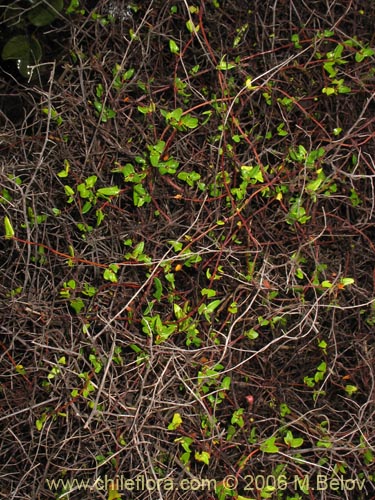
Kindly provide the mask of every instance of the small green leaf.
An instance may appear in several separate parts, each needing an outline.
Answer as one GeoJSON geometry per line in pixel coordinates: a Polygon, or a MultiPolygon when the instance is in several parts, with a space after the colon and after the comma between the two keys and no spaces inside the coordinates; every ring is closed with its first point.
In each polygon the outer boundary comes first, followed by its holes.
{"type": "Polygon", "coordinates": [[[294,438],[293,435],[291,431],[287,431],[285,438],[284,436],[284,441],[286,444],[292,448],[297,448],[303,445],[303,438],[294,438]]]}
{"type": "Polygon", "coordinates": [[[344,85],[339,85],[338,88],[338,92],[341,94],[346,94],[351,92],[351,88],[348,87],[344,85]]]}
{"type": "Polygon", "coordinates": [[[250,340],[254,340],[259,337],[259,333],[254,329],[250,329],[250,330],[244,333],[245,337],[246,337],[250,340]]]}
{"type": "Polygon", "coordinates": [[[181,320],[184,316],[184,312],[182,308],[176,302],[175,304],[174,302],[173,307],[174,314],[177,320],[181,320]]]}
{"type": "Polygon", "coordinates": [[[121,190],[120,189],[120,188],[116,186],[113,186],[109,187],[99,188],[97,191],[98,196],[102,196],[104,197],[111,196],[115,196],[119,194],[121,190]]]}
{"type": "Polygon", "coordinates": [[[15,368],[16,372],[22,375],[26,375],[27,372],[26,371],[23,365],[16,365],[15,368]]]}
{"type": "Polygon", "coordinates": [[[184,126],[188,127],[186,128],[195,129],[198,125],[198,119],[189,115],[183,117],[182,121],[184,126]]]}
{"type": "Polygon", "coordinates": [[[345,391],[347,392],[349,396],[352,396],[356,391],[357,393],[358,389],[356,386],[350,385],[346,385],[345,387],[345,391]]]}
{"type": "Polygon", "coordinates": [[[229,305],[227,310],[232,314],[236,314],[238,311],[238,306],[237,302],[233,301],[235,302],[233,302],[229,305]]]}
{"type": "Polygon", "coordinates": [[[6,239],[10,239],[13,238],[15,233],[10,220],[6,215],[4,218],[5,236],[6,239]]]}
{"type": "Polygon", "coordinates": [[[178,413],[174,413],[171,423],[168,426],[168,430],[176,430],[182,423],[182,419],[180,414],[178,413]]]}
{"type": "Polygon", "coordinates": [[[47,416],[44,412],[40,419],[37,419],[36,422],[36,427],[38,431],[41,431],[47,419],[47,416]]]}
{"type": "Polygon", "coordinates": [[[77,314],[79,314],[82,309],[83,309],[85,305],[82,299],[75,299],[70,302],[70,305],[72,308],[76,313],[77,314]]]}
{"type": "Polygon", "coordinates": [[[336,93],[336,89],[331,87],[326,87],[322,89],[322,93],[324,93],[328,96],[329,96],[336,93]]]}
{"type": "Polygon", "coordinates": [[[202,462],[206,464],[207,465],[209,465],[210,455],[209,453],[204,451],[201,453],[197,451],[197,453],[196,451],[194,457],[198,462],[202,462]]]}
{"type": "Polygon", "coordinates": [[[330,281],[326,280],[322,282],[321,285],[324,288],[332,288],[333,284],[330,281]]]}
{"type": "Polygon", "coordinates": [[[174,442],[179,443],[180,443],[182,447],[186,452],[191,453],[190,445],[193,443],[193,439],[189,437],[181,437],[175,439],[174,442]]]}
{"type": "Polygon", "coordinates": [[[279,450],[279,448],[275,445],[276,437],[272,437],[260,444],[260,450],[265,453],[277,453],[279,450]]]}
{"type": "Polygon", "coordinates": [[[224,377],[222,382],[221,385],[221,389],[223,390],[227,390],[227,392],[230,388],[231,382],[231,377],[227,376],[225,377],[224,377]]]}
{"type": "Polygon", "coordinates": [[[174,41],[175,40],[170,39],[169,42],[169,48],[171,52],[171,53],[175,54],[179,54],[179,49],[177,45],[174,41]]]}
{"type": "Polygon", "coordinates": [[[85,202],[82,208],[82,214],[86,214],[87,213],[91,210],[92,206],[92,203],[88,201],[86,202],[85,202]]]}
{"type": "Polygon", "coordinates": [[[327,368],[326,362],[323,361],[318,365],[317,370],[320,372],[325,373],[327,368]]]}
{"type": "Polygon", "coordinates": [[[317,191],[322,183],[322,179],[319,179],[319,178],[309,182],[306,187],[306,191],[312,193],[317,191]]]}
{"type": "Polygon", "coordinates": [[[156,277],[155,276],[154,281],[155,291],[153,295],[153,297],[157,299],[159,301],[161,300],[162,292],[162,284],[160,279],[156,277]]]}
{"type": "Polygon", "coordinates": [[[99,101],[94,101],[94,106],[95,108],[99,113],[102,112],[103,106],[101,102],[99,101]]]}
{"type": "Polygon", "coordinates": [[[200,27],[199,25],[194,25],[194,24],[190,19],[186,22],[186,26],[189,32],[192,33],[199,31],[200,27]]]}
{"type": "Polygon", "coordinates": [[[298,49],[302,48],[301,44],[298,42],[300,41],[299,36],[298,34],[293,34],[291,38],[291,40],[294,44],[295,48],[299,48],[298,49]]]}
{"type": "Polygon", "coordinates": [[[64,188],[66,195],[69,196],[68,203],[71,203],[73,201],[74,191],[69,185],[65,185],[64,188]]]}
{"type": "Polygon", "coordinates": [[[133,68],[131,68],[125,72],[122,76],[122,80],[128,80],[134,75],[135,69],[133,68]]]}
{"type": "Polygon", "coordinates": [[[291,414],[291,410],[290,409],[286,403],[281,403],[280,406],[280,413],[281,417],[285,417],[287,415],[291,414]]]}
{"type": "Polygon", "coordinates": [[[324,340],[322,340],[318,342],[318,346],[324,351],[326,350],[328,345],[326,341],[324,340]]]}
{"type": "Polygon", "coordinates": [[[205,313],[209,314],[213,313],[216,308],[220,305],[221,301],[222,300],[218,299],[208,304],[205,308],[205,313]]]}
{"type": "Polygon", "coordinates": [[[235,410],[231,418],[231,423],[234,424],[238,425],[241,429],[244,425],[244,421],[243,417],[244,409],[242,408],[238,408],[240,409],[235,410]]]}
{"type": "Polygon", "coordinates": [[[181,251],[183,247],[183,243],[179,241],[173,240],[168,240],[168,243],[171,244],[172,247],[175,252],[179,252],[181,251]]]}
{"type": "Polygon", "coordinates": [[[64,161],[64,170],[57,173],[57,176],[61,178],[64,178],[68,176],[70,168],[70,164],[68,160],[66,158],[64,161]]]}
{"type": "Polygon", "coordinates": [[[355,283],[355,280],[353,278],[345,277],[343,278],[341,278],[340,282],[343,287],[344,285],[344,287],[355,283]]]}
{"type": "Polygon", "coordinates": [[[329,448],[333,447],[332,446],[332,444],[328,439],[326,440],[320,440],[316,443],[318,447],[329,448]]]}
{"type": "Polygon", "coordinates": [[[355,57],[355,61],[358,62],[362,62],[366,57],[370,57],[374,55],[375,53],[375,52],[373,49],[369,48],[363,48],[358,52],[356,53],[355,57]]]}
{"type": "Polygon", "coordinates": [[[225,61],[226,55],[224,55],[221,59],[219,63],[216,67],[216,69],[223,71],[226,71],[232,69],[236,67],[236,64],[227,62],[225,61]]]}
{"type": "Polygon", "coordinates": [[[105,269],[105,270],[103,274],[104,279],[105,279],[112,282],[116,283],[117,281],[117,277],[115,273],[110,269],[105,269]]]}

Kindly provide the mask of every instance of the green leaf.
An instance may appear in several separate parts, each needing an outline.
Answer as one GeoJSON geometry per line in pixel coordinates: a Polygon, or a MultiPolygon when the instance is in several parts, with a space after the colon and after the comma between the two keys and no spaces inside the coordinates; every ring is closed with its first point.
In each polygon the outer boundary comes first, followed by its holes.
{"type": "Polygon", "coordinates": [[[291,410],[290,409],[286,403],[281,403],[280,406],[280,413],[281,417],[285,417],[287,415],[291,414],[291,410]]]}
{"type": "Polygon", "coordinates": [[[38,431],[41,431],[43,427],[45,422],[47,419],[47,414],[45,413],[43,413],[40,419],[37,419],[35,424],[38,431]]]}
{"type": "Polygon", "coordinates": [[[221,302],[221,300],[219,299],[216,300],[208,304],[205,309],[205,313],[209,314],[213,313],[216,308],[218,307],[221,302]]]}
{"type": "Polygon", "coordinates": [[[204,451],[201,453],[197,451],[197,453],[196,451],[194,457],[198,462],[202,462],[206,464],[207,465],[209,465],[210,455],[209,453],[204,451]]]}
{"type": "Polygon", "coordinates": [[[299,48],[298,49],[302,48],[301,44],[299,43],[300,39],[298,34],[293,34],[291,38],[291,40],[294,44],[295,48],[299,48]]]}
{"type": "Polygon", "coordinates": [[[117,277],[115,273],[110,269],[105,269],[105,270],[103,274],[104,279],[105,279],[114,283],[118,282],[117,281],[117,277]]]}
{"type": "Polygon", "coordinates": [[[181,251],[183,247],[183,243],[179,241],[173,240],[168,240],[168,243],[171,244],[172,247],[175,252],[179,252],[181,251]]]}
{"type": "Polygon", "coordinates": [[[172,420],[172,421],[168,426],[168,430],[176,430],[182,423],[182,419],[180,414],[178,413],[174,413],[172,420]]]}
{"type": "Polygon", "coordinates": [[[250,181],[253,184],[259,182],[264,182],[264,180],[262,172],[259,165],[254,166],[250,166],[242,165],[241,168],[241,173],[242,179],[246,181],[250,181]]]}
{"type": "Polygon", "coordinates": [[[156,277],[154,279],[155,293],[154,291],[153,297],[160,301],[162,294],[162,284],[160,279],[156,277]]]}
{"type": "Polygon", "coordinates": [[[135,69],[133,68],[131,68],[125,72],[122,76],[122,80],[129,80],[133,75],[135,71],[135,69]]]}
{"type": "Polygon", "coordinates": [[[221,59],[219,63],[216,67],[216,69],[223,71],[226,71],[232,69],[236,67],[236,64],[227,62],[225,61],[226,55],[224,55],[221,59]]]}
{"type": "Polygon", "coordinates": [[[115,186],[111,186],[109,187],[100,188],[97,190],[97,194],[100,196],[106,197],[107,196],[115,196],[119,194],[121,190],[120,189],[119,187],[115,186]]]}
{"type": "Polygon", "coordinates": [[[171,52],[171,53],[175,54],[179,54],[179,49],[177,45],[174,41],[175,40],[170,39],[169,42],[169,48],[171,52]]]}
{"type": "Polygon", "coordinates": [[[181,437],[175,439],[174,442],[179,443],[180,443],[182,447],[186,452],[191,453],[190,445],[193,443],[193,439],[189,437],[181,437]]]}
{"type": "Polygon", "coordinates": [[[225,377],[224,377],[222,382],[221,385],[221,389],[224,390],[228,390],[230,389],[231,381],[231,377],[227,376],[225,377]]]}
{"type": "Polygon", "coordinates": [[[355,57],[355,61],[357,62],[361,62],[367,57],[369,57],[375,54],[375,52],[373,49],[369,48],[363,48],[358,52],[356,53],[355,57]]]}
{"type": "Polygon", "coordinates": [[[338,92],[341,94],[346,94],[351,92],[351,88],[348,87],[344,85],[339,85],[338,88],[338,92]]]}
{"type": "Polygon", "coordinates": [[[186,26],[189,32],[191,33],[199,31],[200,27],[199,25],[194,25],[194,23],[190,20],[189,19],[186,23],[186,26]]]}
{"type": "Polygon", "coordinates": [[[86,183],[82,183],[77,186],[77,190],[82,198],[84,199],[92,197],[93,194],[90,188],[89,190],[85,184],[86,183]]]}
{"type": "Polygon", "coordinates": [[[332,87],[326,87],[322,89],[322,93],[324,93],[328,96],[329,96],[336,93],[336,89],[332,87]]]}
{"type": "Polygon", "coordinates": [[[64,170],[61,171],[57,173],[57,176],[61,178],[64,178],[68,176],[70,168],[70,164],[68,160],[66,158],[64,161],[64,170]]]}
{"type": "Polygon", "coordinates": [[[161,114],[165,117],[168,122],[172,121],[176,121],[177,122],[181,119],[183,112],[182,108],[176,108],[176,109],[170,112],[166,112],[168,111],[161,110],[161,114]]]}
{"type": "Polygon", "coordinates": [[[97,226],[99,226],[104,219],[105,216],[104,215],[103,211],[101,209],[97,209],[95,213],[97,218],[97,226]]]}
{"type": "Polygon", "coordinates": [[[345,277],[341,279],[340,282],[344,287],[355,283],[355,280],[353,278],[345,277]]]}
{"type": "Polygon", "coordinates": [[[42,56],[42,49],[38,40],[34,37],[29,38],[29,37],[22,35],[16,35],[8,40],[6,44],[4,45],[1,56],[3,60],[10,60],[14,59],[17,60],[17,67],[22,76],[26,77],[30,76],[30,66],[38,63],[42,56]]]}
{"type": "Polygon", "coordinates": [[[231,418],[231,423],[234,424],[238,425],[241,429],[244,425],[244,421],[243,417],[244,409],[242,408],[238,408],[240,409],[235,410],[231,418]]]}
{"type": "Polygon", "coordinates": [[[260,450],[265,453],[277,453],[279,450],[279,448],[275,445],[276,437],[272,437],[260,444],[260,450]]]}
{"type": "Polygon", "coordinates": [[[9,218],[6,215],[4,218],[5,236],[6,239],[10,239],[13,238],[15,233],[9,218]]]}
{"type": "Polygon", "coordinates": [[[94,106],[95,108],[99,113],[102,112],[103,106],[101,102],[99,101],[94,101],[94,106]]]}
{"type": "Polygon", "coordinates": [[[326,341],[324,340],[322,340],[318,342],[318,346],[324,351],[325,351],[328,345],[326,341]]]}
{"type": "Polygon", "coordinates": [[[63,8],[63,0],[51,0],[45,1],[43,0],[28,12],[28,18],[31,24],[38,27],[45,26],[49,25],[56,19],[63,8]]]}
{"type": "Polygon", "coordinates": [[[323,361],[318,365],[317,370],[320,372],[325,373],[327,369],[327,367],[326,362],[323,361]]]}
{"type": "Polygon", "coordinates": [[[1,56],[3,60],[17,59],[21,59],[29,57],[30,47],[30,42],[28,37],[23,35],[18,35],[9,39],[3,48],[1,56]]]}
{"type": "Polygon", "coordinates": [[[136,184],[133,189],[133,202],[135,206],[140,207],[144,205],[145,203],[149,203],[151,201],[151,197],[147,191],[143,186],[142,184],[136,184]]]}
{"type": "Polygon", "coordinates": [[[89,176],[85,181],[85,185],[88,189],[92,189],[95,185],[97,181],[97,176],[95,175],[91,175],[93,176],[89,176]]]}
{"type": "Polygon", "coordinates": [[[306,191],[310,193],[313,193],[317,191],[321,185],[324,179],[318,177],[318,178],[309,182],[306,186],[306,191]]]}
{"type": "Polygon", "coordinates": [[[70,305],[74,311],[78,314],[79,314],[82,309],[83,309],[85,305],[82,299],[75,299],[70,302],[70,305]]]}
{"type": "Polygon", "coordinates": [[[325,288],[332,288],[333,284],[329,281],[328,280],[324,280],[321,284],[322,287],[325,288]]]}
{"type": "Polygon", "coordinates": [[[150,161],[152,166],[154,167],[158,167],[161,153],[155,150],[152,150],[150,153],[150,161]]]}
{"type": "Polygon", "coordinates": [[[182,121],[184,126],[185,126],[188,128],[193,129],[197,127],[198,125],[198,119],[189,115],[188,115],[184,117],[183,117],[182,121]]]}
{"type": "Polygon", "coordinates": [[[174,314],[177,320],[179,320],[183,318],[184,316],[184,312],[182,308],[176,303],[175,304],[174,302],[173,307],[174,314]]]}
{"type": "Polygon", "coordinates": [[[284,438],[284,442],[289,446],[293,448],[297,448],[303,445],[303,438],[294,438],[293,435],[291,431],[287,431],[287,433],[285,437],[284,438]]]}
{"type": "Polygon", "coordinates": [[[347,392],[349,396],[352,396],[356,391],[357,393],[358,389],[356,386],[350,385],[346,385],[345,387],[345,391],[347,392]]]}
{"type": "Polygon", "coordinates": [[[135,247],[132,254],[134,258],[135,259],[136,259],[143,253],[145,245],[144,241],[140,241],[135,247]]]}
{"type": "Polygon", "coordinates": [[[82,208],[82,214],[86,214],[87,213],[91,210],[92,206],[92,203],[88,201],[86,202],[85,203],[82,208]]]}
{"type": "Polygon", "coordinates": [[[250,340],[254,340],[259,337],[259,333],[254,329],[250,329],[250,330],[244,333],[245,338],[246,337],[250,340]]]}
{"type": "Polygon", "coordinates": [[[328,440],[319,440],[321,441],[317,441],[317,443],[316,443],[318,447],[330,448],[332,447],[332,443],[328,440]]]}

